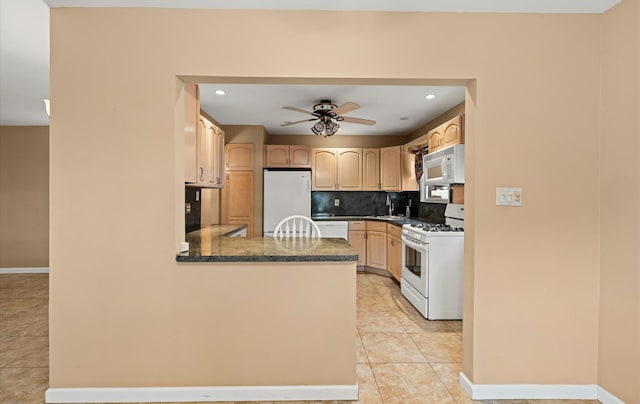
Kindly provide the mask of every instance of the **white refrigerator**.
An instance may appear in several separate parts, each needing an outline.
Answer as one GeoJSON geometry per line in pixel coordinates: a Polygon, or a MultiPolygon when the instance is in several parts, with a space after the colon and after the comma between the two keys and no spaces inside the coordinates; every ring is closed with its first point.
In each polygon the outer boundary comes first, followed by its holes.
{"type": "Polygon", "coordinates": [[[276,226],[283,219],[291,215],[303,215],[309,217],[311,216],[311,172],[300,170],[293,171],[289,170],[282,170],[264,169],[263,186],[263,237],[272,237],[276,226]]]}

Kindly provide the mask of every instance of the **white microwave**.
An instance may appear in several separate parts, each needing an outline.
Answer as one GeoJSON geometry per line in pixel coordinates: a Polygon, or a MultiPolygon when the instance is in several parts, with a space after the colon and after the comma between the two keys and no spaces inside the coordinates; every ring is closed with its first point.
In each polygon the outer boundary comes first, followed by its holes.
{"type": "Polygon", "coordinates": [[[446,148],[423,156],[423,175],[421,180],[422,184],[427,186],[431,185],[464,184],[464,144],[458,144],[446,148]]]}

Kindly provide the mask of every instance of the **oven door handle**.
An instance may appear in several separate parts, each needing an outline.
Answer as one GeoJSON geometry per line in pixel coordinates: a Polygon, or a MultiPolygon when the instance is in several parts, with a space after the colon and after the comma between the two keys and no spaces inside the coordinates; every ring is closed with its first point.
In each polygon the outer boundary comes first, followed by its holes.
{"type": "Polygon", "coordinates": [[[426,247],[427,249],[427,244],[420,244],[408,239],[407,237],[402,237],[402,241],[408,246],[415,249],[416,250],[424,250],[426,247]]]}

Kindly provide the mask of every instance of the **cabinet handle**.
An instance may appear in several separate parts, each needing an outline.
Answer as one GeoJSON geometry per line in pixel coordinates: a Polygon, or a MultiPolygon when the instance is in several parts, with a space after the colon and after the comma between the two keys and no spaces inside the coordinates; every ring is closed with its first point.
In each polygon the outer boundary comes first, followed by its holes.
{"type": "Polygon", "coordinates": [[[203,167],[200,167],[200,179],[201,181],[204,180],[204,171],[203,167]]]}
{"type": "Polygon", "coordinates": [[[226,162],[226,167],[229,168],[230,167],[229,162],[226,162]]]}

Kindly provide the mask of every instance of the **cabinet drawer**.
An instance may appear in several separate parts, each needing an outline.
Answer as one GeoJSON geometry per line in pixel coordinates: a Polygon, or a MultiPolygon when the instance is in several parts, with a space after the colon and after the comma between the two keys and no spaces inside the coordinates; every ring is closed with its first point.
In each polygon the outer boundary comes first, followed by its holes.
{"type": "Polygon", "coordinates": [[[349,225],[348,226],[349,230],[366,230],[366,225],[365,221],[349,221],[349,225]]]}
{"type": "Polygon", "coordinates": [[[386,228],[387,224],[386,222],[368,221],[366,222],[367,230],[370,231],[376,231],[385,232],[385,234],[387,230],[386,228]]]}
{"type": "Polygon", "coordinates": [[[398,238],[401,238],[402,231],[402,227],[394,224],[388,223],[387,224],[387,233],[398,238]]]}

